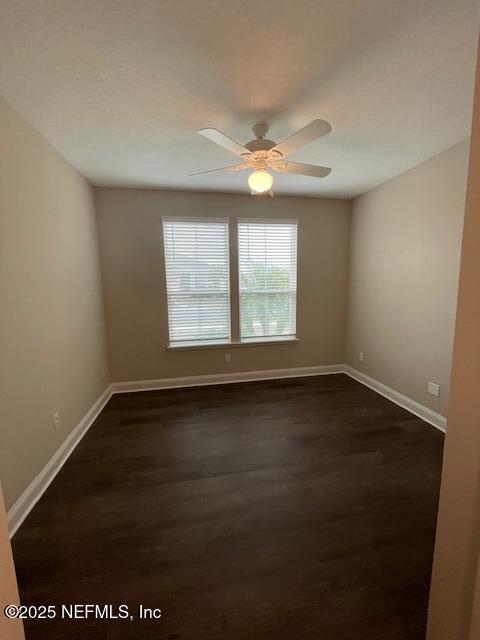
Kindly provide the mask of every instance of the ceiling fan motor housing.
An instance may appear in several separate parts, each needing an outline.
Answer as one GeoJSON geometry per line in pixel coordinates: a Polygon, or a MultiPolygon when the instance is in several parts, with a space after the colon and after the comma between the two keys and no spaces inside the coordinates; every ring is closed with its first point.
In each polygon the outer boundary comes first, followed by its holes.
{"type": "Polygon", "coordinates": [[[267,151],[271,149],[276,146],[276,142],[263,138],[257,138],[248,142],[244,145],[249,151],[253,152],[263,150],[267,151]]]}
{"type": "Polygon", "coordinates": [[[267,151],[271,149],[277,145],[274,141],[265,138],[269,128],[268,124],[262,123],[258,123],[253,126],[252,130],[256,138],[248,142],[244,145],[248,150],[252,152],[259,151],[267,151]]]}
{"type": "Polygon", "coordinates": [[[257,170],[269,167],[281,158],[282,154],[276,151],[270,151],[276,146],[276,142],[265,138],[269,126],[263,123],[257,123],[252,129],[256,138],[248,142],[243,146],[251,152],[250,154],[242,154],[245,163],[253,168],[257,170]]]}

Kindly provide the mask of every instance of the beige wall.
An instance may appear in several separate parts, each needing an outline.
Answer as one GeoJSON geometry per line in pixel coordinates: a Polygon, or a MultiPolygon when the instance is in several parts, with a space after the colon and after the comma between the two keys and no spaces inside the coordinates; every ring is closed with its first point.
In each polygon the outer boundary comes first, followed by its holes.
{"type": "Polygon", "coordinates": [[[444,415],[447,406],[456,301],[468,155],[468,142],[464,141],[352,201],[349,283],[349,301],[346,360],[349,365],[424,405],[444,415]],[[440,398],[432,396],[426,392],[428,380],[441,385],[440,398]],[[367,355],[362,363],[358,358],[359,351],[367,355]]]}
{"type": "Polygon", "coordinates": [[[0,355],[0,471],[8,509],[49,460],[62,442],[107,385],[108,373],[102,377],[102,369],[107,363],[94,203],[91,187],[41,136],[4,102],[0,100],[0,355]],[[61,427],[55,432],[52,417],[55,412],[61,413],[61,427]]]}
{"type": "Polygon", "coordinates": [[[96,189],[96,198],[100,237],[112,379],[116,381],[137,380],[193,375],[342,363],[344,356],[346,289],[349,217],[349,203],[345,201],[278,197],[274,198],[229,195],[170,192],[156,190],[96,189]],[[196,350],[183,352],[166,351],[167,337],[167,320],[161,226],[161,215],[228,217],[295,218],[299,220],[298,249],[298,304],[297,333],[301,342],[289,345],[238,347],[231,350],[231,363],[225,364],[225,349],[196,350]]]}
{"type": "Polygon", "coordinates": [[[8,619],[4,614],[5,607],[10,604],[19,605],[19,597],[11,549],[6,520],[2,491],[0,485],[0,637],[3,640],[24,640],[23,624],[21,620],[15,619],[8,619]]]}
{"type": "Polygon", "coordinates": [[[478,640],[480,633],[480,577],[478,570],[480,551],[480,395],[478,385],[480,378],[480,67],[477,61],[477,73],[468,184],[466,202],[453,361],[451,394],[448,412],[448,427],[446,435],[436,542],[431,589],[427,640],[478,640]]]}

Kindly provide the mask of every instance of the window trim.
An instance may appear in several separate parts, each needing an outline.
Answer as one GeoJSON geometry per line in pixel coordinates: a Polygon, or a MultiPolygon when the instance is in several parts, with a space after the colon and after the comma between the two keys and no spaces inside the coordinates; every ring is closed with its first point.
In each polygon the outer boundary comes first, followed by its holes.
{"type": "Polygon", "coordinates": [[[165,248],[165,243],[164,222],[214,223],[226,225],[226,238],[228,281],[228,296],[227,298],[229,314],[228,321],[228,341],[232,341],[232,297],[231,256],[230,237],[231,219],[227,217],[187,216],[161,216],[162,255],[163,259],[164,279],[164,297],[166,309],[166,350],[180,350],[200,346],[211,347],[216,340],[215,347],[220,344],[219,340],[225,341],[223,338],[201,339],[189,341],[185,340],[170,341],[170,314],[168,290],[167,277],[167,268],[165,248]],[[183,342],[188,343],[189,346],[181,344],[183,342]]]}
{"type": "Polygon", "coordinates": [[[297,228],[297,250],[296,283],[295,293],[296,297],[295,311],[296,315],[295,322],[297,331],[298,263],[298,231],[300,227],[299,219],[281,218],[263,218],[249,217],[237,218],[222,216],[186,216],[166,215],[161,217],[161,255],[164,273],[164,302],[166,314],[165,329],[165,351],[182,351],[212,349],[241,348],[281,345],[291,345],[298,344],[301,340],[297,333],[290,335],[241,338],[240,293],[240,261],[238,236],[240,223],[257,224],[295,224],[297,228]],[[163,221],[170,222],[202,222],[223,223],[227,225],[227,244],[229,271],[229,307],[230,311],[229,324],[230,340],[217,339],[186,341],[184,345],[179,341],[170,342],[169,314],[164,230],[163,221]]]}
{"type": "Polygon", "coordinates": [[[285,224],[296,225],[298,231],[299,223],[298,219],[287,219],[277,218],[273,219],[252,217],[250,218],[236,218],[237,226],[240,224],[285,224]]]}
{"type": "Polygon", "coordinates": [[[189,222],[194,223],[194,222],[217,223],[222,223],[230,225],[232,219],[228,217],[200,216],[170,216],[161,216],[162,226],[163,230],[163,222],[189,222]]]}
{"type": "Polygon", "coordinates": [[[283,336],[277,340],[273,336],[263,339],[259,338],[255,339],[248,338],[241,341],[220,342],[214,343],[213,341],[210,343],[197,341],[182,345],[177,343],[170,343],[164,348],[168,351],[185,351],[192,350],[215,349],[235,348],[239,347],[243,348],[264,346],[297,344],[301,340],[296,336],[283,336]]]}
{"type": "Polygon", "coordinates": [[[240,344],[252,344],[265,341],[278,342],[282,339],[286,342],[293,342],[298,341],[297,326],[297,317],[298,269],[298,237],[299,221],[296,219],[284,219],[280,218],[272,219],[254,218],[236,218],[236,239],[237,267],[236,290],[238,305],[237,303],[238,325],[238,340],[240,344]],[[296,226],[296,247],[295,282],[295,334],[284,334],[281,336],[255,336],[242,338],[241,331],[241,302],[240,279],[240,261],[239,238],[239,224],[259,224],[263,225],[272,224],[287,224],[296,226]]]}

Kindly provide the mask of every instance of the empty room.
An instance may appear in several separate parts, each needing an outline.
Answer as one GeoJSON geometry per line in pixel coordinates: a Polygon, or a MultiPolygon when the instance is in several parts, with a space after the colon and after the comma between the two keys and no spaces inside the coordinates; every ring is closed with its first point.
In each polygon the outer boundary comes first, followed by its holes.
{"type": "Polygon", "coordinates": [[[0,1],[0,640],[480,640],[480,375],[480,74],[477,70],[479,0],[371,0],[359,1],[101,0],[0,1]]]}

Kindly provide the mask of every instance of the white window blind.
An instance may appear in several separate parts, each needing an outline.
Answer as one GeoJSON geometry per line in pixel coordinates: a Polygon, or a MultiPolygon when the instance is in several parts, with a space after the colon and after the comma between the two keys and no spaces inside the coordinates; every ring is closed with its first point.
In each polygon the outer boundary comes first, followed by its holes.
{"type": "Polygon", "coordinates": [[[240,318],[240,331],[242,340],[272,337],[295,336],[296,330],[297,222],[257,222],[253,220],[238,222],[240,318]]]}
{"type": "Polygon", "coordinates": [[[168,308],[169,338],[171,344],[180,344],[204,342],[225,341],[230,340],[230,300],[229,265],[228,222],[221,220],[164,218],[163,228],[168,308]]]}

